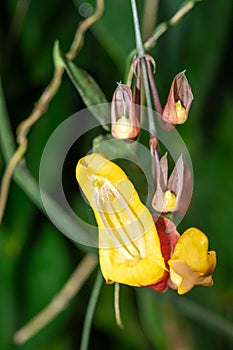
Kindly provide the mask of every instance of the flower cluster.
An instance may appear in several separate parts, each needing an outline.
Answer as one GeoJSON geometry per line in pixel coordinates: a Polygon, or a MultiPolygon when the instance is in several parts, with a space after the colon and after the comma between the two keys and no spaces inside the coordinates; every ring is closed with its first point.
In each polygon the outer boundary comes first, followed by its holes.
{"type": "Polygon", "coordinates": [[[196,285],[202,285],[209,286],[213,283],[211,275],[215,267],[216,261],[215,251],[208,252],[208,239],[201,231],[195,228],[190,228],[180,236],[172,222],[164,217],[153,217],[141,201],[133,185],[121,168],[100,154],[94,153],[79,160],[76,170],[76,177],[94,212],[99,230],[99,254],[101,270],[107,283],[117,282],[133,286],[148,286],[159,292],[165,291],[168,286],[177,290],[179,294],[186,293],[196,285]]]}
{"type": "MultiPolygon", "coordinates": [[[[211,286],[213,282],[211,275],[215,268],[216,262],[216,255],[214,251],[208,251],[208,240],[204,233],[196,228],[189,228],[180,236],[171,220],[166,215],[176,213],[184,216],[190,204],[192,193],[192,175],[181,153],[169,177],[169,170],[167,153],[160,158],[158,142],[155,125],[149,130],[150,134],[149,144],[152,163],[152,175],[154,180],[155,190],[151,204],[155,215],[152,215],[140,199],[133,185],[121,168],[100,154],[94,153],[83,158],[79,161],[76,170],[77,179],[94,212],[99,230],[99,250],[100,266],[107,284],[116,282],[133,286],[148,286],[159,292],[163,292],[169,287],[177,290],[180,295],[189,291],[196,285],[211,286]]],[[[133,142],[138,136],[140,132],[140,119],[141,87],[147,83],[151,90],[159,124],[168,132],[179,124],[186,122],[193,98],[191,88],[183,72],[176,75],[172,82],[167,101],[162,109],[152,71],[155,63],[151,56],[146,55],[139,58],[135,58],[132,64],[136,82],[133,93],[130,86],[119,83],[113,95],[111,110],[111,130],[114,138],[133,142]],[[142,81],[142,67],[146,68],[147,80],[142,81]]]]}

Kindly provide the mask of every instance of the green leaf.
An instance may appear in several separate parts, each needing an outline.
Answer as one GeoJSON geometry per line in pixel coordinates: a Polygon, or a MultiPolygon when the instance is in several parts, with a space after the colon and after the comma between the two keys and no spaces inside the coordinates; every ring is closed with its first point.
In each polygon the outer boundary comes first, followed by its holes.
{"type": "Polygon", "coordinates": [[[161,304],[161,300],[157,294],[152,292],[149,288],[145,289],[140,289],[136,290],[137,294],[136,293],[138,305],[139,316],[143,330],[145,334],[156,349],[157,348],[163,350],[167,350],[169,347],[169,340],[167,339],[164,322],[166,317],[168,318],[169,316],[168,314],[164,313],[164,311],[161,304]]]}
{"type": "MultiPolygon", "coordinates": [[[[83,101],[88,108],[94,105],[106,104],[109,103],[108,102],[103,92],[92,76],[91,76],[84,70],[78,67],[72,62],[68,61],[60,52],[60,57],[64,64],[67,73],[75,87],[79,93],[83,101]]],[[[105,130],[109,131],[110,115],[110,109],[104,105],[103,108],[90,109],[94,116],[105,130]]],[[[59,52],[56,44],[55,48],[56,58],[56,62],[60,62],[59,57],[59,52]]]]}
{"type": "MultiPolygon", "coordinates": [[[[65,67],[68,74],[71,80],[78,91],[80,95],[87,107],[99,104],[104,104],[108,103],[108,102],[104,94],[98,85],[95,81],[84,69],[78,68],[75,64],[71,62],[67,62],[65,67]]],[[[105,106],[101,111],[101,113],[95,113],[98,111],[94,109],[92,110],[95,118],[99,121],[103,128],[108,131],[109,130],[110,116],[110,110],[108,111],[105,106]]]]}

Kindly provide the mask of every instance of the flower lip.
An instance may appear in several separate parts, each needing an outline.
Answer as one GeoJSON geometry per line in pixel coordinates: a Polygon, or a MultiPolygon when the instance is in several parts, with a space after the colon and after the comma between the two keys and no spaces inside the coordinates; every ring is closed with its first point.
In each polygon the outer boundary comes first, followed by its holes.
{"type": "Polygon", "coordinates": [[[177,288],[179,294],[183,294],[189,291],[196,285],[211,286],[213,282],[211,275],[215,268],[216,264],[216,255],[215,251],[208,251],[208,238],[201,231],[196,228],[190,228],[185,231],[178,241],[176,245],[172,256],[168,263],[170,267],[170,277],[171,281],[177,288]]]}

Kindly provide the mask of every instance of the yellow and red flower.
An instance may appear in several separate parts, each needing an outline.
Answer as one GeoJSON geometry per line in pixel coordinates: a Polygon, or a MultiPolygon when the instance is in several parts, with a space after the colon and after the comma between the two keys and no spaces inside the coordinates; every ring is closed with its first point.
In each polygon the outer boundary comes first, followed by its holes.
{"type": "Polygon", "coordinates": [[[168,286],[178,290],[179,295],[189,291],[195,285],[209,285],[213,284],[211,275],[216,265],[215,251],[208,252],[208,238],[200,231],[193,228],[189,229],[180,237],[173,223],[167,219],[153,217],[141,201],[133,185],[121,168],[100,154],[94,153],[79,160],[76,170],[76,176],[79,183],[94,212],[99,231],[98,237],[100,266],[104,277],[107,283],[112,283],[116,282],[133,286],[148,286],[160,292],[166,290],[168,286]]]}

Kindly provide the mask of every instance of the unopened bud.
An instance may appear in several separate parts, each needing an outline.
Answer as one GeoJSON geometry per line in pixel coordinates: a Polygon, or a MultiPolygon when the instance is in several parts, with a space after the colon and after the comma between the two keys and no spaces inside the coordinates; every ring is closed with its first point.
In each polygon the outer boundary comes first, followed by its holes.
{"type": "Polygon", "coordinates": [[[180,72],[182,73],[177,74],[173,80],[168,97],[167,102],[164,108],[162,115],[163,120],[168,123],[172,124],[175,126],[178,124],[182,124],[187,121],[189,111],[193,98],[192,91],[187,79],[185,76],[184,72],[180,72]]]}
{"type": "Polygon", "coordinates": [[[117,139],[128,139],[132,140],[136,138],[140,131],[140,125],[136,111],[134,101],[131,90],[127,85],[122,84],[118,84],[118,86],[115,91],[113,95],[112,103],[111,108],[111,129],[113,137],[117,139]]]}

